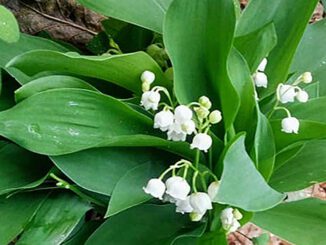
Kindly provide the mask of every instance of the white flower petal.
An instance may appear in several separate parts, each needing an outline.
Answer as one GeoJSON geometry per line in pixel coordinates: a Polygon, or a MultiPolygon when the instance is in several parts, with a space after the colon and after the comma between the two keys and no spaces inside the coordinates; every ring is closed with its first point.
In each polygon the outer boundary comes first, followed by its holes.
{"type": "Polygon", "coordinates": [[[188,107],[184,105],[180,105],[178,106],[177,106],[174,112],[175,116],[176,123],[177,122],[181,124],[192,119],[193,114],[192,110],[188,107]]]}
{"type": "Polygon", "coordinates": [[[211,200],[207,193],[202,192],[198,192],[196,193],[192,193],[190,196],[190,203],[195,213],[203,214],[208,210],[212,209],[212,205],[211,200]]]}
{"type": "Polygon", "coordinates": [[[143,83],[145,83],[149,84],[149,85],[153,83],[155,79],[155,74],[153,72],[149,71],[144,71],[141,75],[141,77],[140,78],[143,83]]]}
{"type": "Polygon", "coordinates": [[[141,98],[141,102],[140,104],[147,110],[151,110],[149,109],[156,110],[157,111],[160,100],[160,96],[159,92],[155,91],[147,91],[143,93],[141,98]]]}
{"type": "Polygon", "coordinates": [[[167,131],[173,123],[174,119],[174,116],[172,112],[168,110],[169,111],[164,111],[164,110],[162,111],[157,113],[154,118],[154,128],[158,128],[162,131],[167,131]]]}
{"type": "Polygon", "coordinates": [[[184,200],[177,200],[176,203],[176,212],[179,213],[183,213],[181,214],[187,213],[191,213],[193,211],[193,207],[190,204],[189,196],[184,200]]]}
{"type": "Polygon", "coordinates": [[[218,192],[220,185],[221,184],[217,181],[213,181],[215,182],[212,182],[209,186],[207,190],[209,196],[212,201],[214,200],[218,192]]]}
{"type": "Polygon", "coordinates": [[[283,132],[288,133],[293,133],[297,134],[299,129],[300,123],[298,119],[294,117],[287,117],[283,119],[281,123],[282,129],[283,132]]]}
{"type": "Polygon", "coordinates": [[[185,200],[191,190],[191,188],[187,181],[183,178],[179,176],[173,176],[166,180],[166,193],[170,195],[172,197],[181,200],[185,200]]]}
{"type": "Polygon", "coordinates": [[[259,65],[258,68],[259,71],[264,72],[268,62],[266,58],[264,58],[259,65]]]}
{"type": "Polygon", "coordinates": [[[164,193],[166,188],[165,185],[162,180],[153,178],[155,179],[150,179],[146,187],[143,187],[144,192],[151,195],[156,198],[162,199],[164,193]]]}
{"type": "Polygon", "coordinates": [[[301,89],[298,93],[297,91],[296,98],[297,100],[302,103],[306,103],[308,101],[309,97],[308,93],[306,91],[302,90],[301,89]]]}
{"type": "Polygon", "coordinates": [[[253,77],[256,87],[262,87],[267,88],[268,84],[268,79],[265,73],[261,72],[256,72],[253,77]]]}
{"type": "Polygon", "coordinates": [[[287,85],[281,84],[279,87],[279,94],[280,102],[283,103],[294,102],[294,101],[296,94],[295,87],[291,85],[287,85]]]}
{"type": "Polygon", "coordinates": [[[212,145],[212,139],[208,134],[200,133],[196,135],[195,134],[195,138],[194,136],[191,146],[191,150],[192,149],[196,148],[205,152],[209,151],[208,150],[212,145]]]}

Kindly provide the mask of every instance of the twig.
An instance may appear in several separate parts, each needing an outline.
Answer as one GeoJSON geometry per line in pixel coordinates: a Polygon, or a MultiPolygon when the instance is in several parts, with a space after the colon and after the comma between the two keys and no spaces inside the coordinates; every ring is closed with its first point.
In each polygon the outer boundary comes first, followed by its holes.
{"type": "Polygon", "coordinates": [[[56,3],[59,11],[62,17],[65,18],[65,17],[63,13],[60,5],[59,0],[56,0],[56,3]]]}
{"type": "Polygon", "coordinates": [[[89,33],[89,34],[94,35],[94,36],[98,34],[98,33],[88,29],[87,28],[76,24],[65,20],[62,20],[53,16],[51,16],[40,11],[20,1],[21,4],[26,7],[42,16],[48,19],[53,20],[57,22],[58,22],[69,25],[77,29],[79,29],[89,33]]]}

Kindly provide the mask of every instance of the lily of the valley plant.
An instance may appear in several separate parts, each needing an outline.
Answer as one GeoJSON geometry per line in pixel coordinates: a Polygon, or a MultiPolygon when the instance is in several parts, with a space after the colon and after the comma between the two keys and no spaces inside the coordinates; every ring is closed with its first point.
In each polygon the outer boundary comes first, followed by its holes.
{"type": "Polygon", "coordinates": [[[242,233],[241,227],[251,222],[297,245],[323,244],[326,224],[326,206],[324,201],[312,198],[307,188],[315,183],[326,181],[326,115],[326,46],[325,42],[326,24],[324,20],[314,24],[308,24],[318,0],[297,0],[277,1],[251,0],[244,11],[236,0],[97,0],[78,0],[81,4],[109,17],[103,24],[103,29],[82,51],[68,45],[47,39],[20,34],[14,17],[6,8],[0,7],[0,47],[0,92],[0,244],[84,244],[88,245],[107,244],[120,245],[139,244],[227,244],[227,236],[234,231],[252,244],[267,244],[268,235],[249,237],[242,233]]]}

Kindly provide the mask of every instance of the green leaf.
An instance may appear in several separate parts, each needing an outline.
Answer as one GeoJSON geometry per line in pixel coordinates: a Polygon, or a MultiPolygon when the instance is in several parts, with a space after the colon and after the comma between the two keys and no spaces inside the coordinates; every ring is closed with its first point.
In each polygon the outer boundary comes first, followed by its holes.
{"type": "Polygon", "coordinates": [[[48,162],[47,158],[39,155],[34,154],[13,144],[9,143],[0,146],[0,195],[16,190],[21,189],[33,188],[41,184],[44,180],[44,178],[47,174],[51,166],[48,162]]]}
{"type": "Polygon", "coordinates": [[[0,228],[0,244],[8,244],[18,236],[25,228],[32,218],[42,202],[46,196],[37,192],[32,194],[28,193],[18,194],[6,199],[4,196],[0,197],[0,212],[2,226],[1,224],[0,228]]]}
{"type": "Polygon", "coordinates": [[[141,26],[160,33],[162,32],[162,28],[164,16],[167,9],[169,5],[172,0],[138,0],[137,2],[130,0],[122,0],[118,1],[114,0],[100,0],[96,1],[88,0],[78,0],[78,2],[90,9],[101,14],[118,19],[141,26]]]}
{"type": "Polygon", "coordinates": [[[256,105],[255,96],[255,90],[254,86],[248,66],[242,55],[234,48],[232,48],[228,60],[228,72],[230,76],[231,81],[238,94],[240,98],[240,105],[236,119],[234,125],[237,132],[244,131],[251,127],[255,124],[254,113],[255,115],[255,103],[256,105]]]}
{"type": "Polygon", "coordinates": [[[171,245],[192,245],[196,243],[194,242],[198,241],[198,238],[202,236],[204,233],[207,227],[207,221],[206,223],[202,223],[198,225],[199,226],[195,228],[188,232],[183,233],[183,234],[178,236],[172,241],[171,245]]]}
{"type": "Polygon", "coordinates": [[[275,148],[274,137],[271,125],[266,117],[259,109],[259,105],[257,103],[257,124],[254,141],[253,155],[256,163],[257,164],[257,168],[264,178],[268,181],[273,171],[275,160],[275,156],[276,152],[275,148]]]}
{"type": "Polygon", "coordinates": [[[164,166],[150,163],[146,163],[131,169],[123,176],[120,179],[117,183],[112,193],[107,212],[105,216],[107,217],[115,215],[127,209],[145,202],[152,199],[152,196],[145,193],[143,187],[147,185],[148,180],[152,178],[157,177],[164,171],[164,166]]]}
{"type": "Polygon", "coordinates": [[[275,171],[280,167],[284,165],[287,161],[296,156],[302,149],[305,143],[303,142],[299,142],[288,146],[283,149],[276,154],[274,170],[275,171]]]}
{"type": "Polygon", "coordinates": [[[33,95],[41,92],[58,88],[77,88],[89,90],[94,91],[98,91],[97,89],[80,79],[74,77],[58,75],[55,75],[51,76],[47,76],[39,78],[29,82],[15,91],[15,99],[17,103],[33,95]]]}
{"type": "Polygon", "coordinates": [[[246,60],[250,68],[251,73],[255,72],[263,58],[267,57],[270,51],[274,48],[277,43],[277,36],[274,24],[273,23],[269,23],[264,26],[252,32],[245,35],[236,37],[234,41],[234,46],[239,50],[246,60]]]}
{"type": "Polygon", "coordinates": [[[40,93],[26,99],[11,109],[0,113],[0,134],[19,144],[29,150],[45,154],[52,155],[66,154],[93,147],[108,139],[115,140],[120,136],[128,136],[138,134],[149,134],[152,128],[150,119],[136,112],[121,102],[111,97],[100,94],[92,91],[77,89],[57,89],[40,93]],[[134,122],[131,127],[125,127],[124,122],[134,122]]]}
{"type": "Polygon", "coordinates": [[[90,209],[90,206],[72,194],[56,192],[50,195],[38,210],[35,216],[26,228],[16,244],[18,245],[35,244],[42,244],[57,245],[64,241],[83,217],[86,211],[90,209]]]}
{"type": "Polygon", "coordinates": [[[312,72],[313,74],[314,81],[319,81],[320,86],[320,90],[319,92],[321,96],[326,96],[326,83],[325,79],[326,69],[326,53],[323,51],[326,49],[326,45],[324,41],[326,37],[326,21],[325,19],[308,26],[304,34],[299,46],[293,59],[293,62],[291,66],[291,73],[301,74],[302,73],[308,71],[312,72]]]}
{"type": "MultiPolygon", "coordinates": [[[[306,120],[323,123],[326,123],[326,113],[320,113],[326,111],[326,97],[319,97],[321,98],[317,98],[311,99],[305,103],[296,103],[290,104],[287,107],[296,118],[306,120]]],[[[274,114],[273,118],[282,119],[284,118],[284,112],[278,111],[277,110],[274,114]]]]}
{"type": "Polygon", "coordinates": [[[220,102],[224,115],[224,121],[227,129],[230,127],[236,115],[239,105],[238,96],[229,79],[227,68],[227,60],[232,44],[235,25],[235,13],[233,1],[225,0],[218,1],[214,0],[191,1],[185,0],[174,0],[170,6],[166,15],[164,26],[164,42],[173,64],[174,70],[174,87],[176,95],[180,103],[185,104],[198,100],[200,96],[205,95],[212,99],[214,105],[219,105],[217,93],[220,97],[220,102]]]}
{"type": "Polygon", "coordinates": [[[20,36],[20,34],[19,27],[14,15],[7,9],[3,6],[0,5],[0,20],[1,18],[0,27],[0,31],[1,35],[0,38],[5,41],[9,43],[13,43],[18,41],[20,36]]]}
{"type": "Polygon", "coordinates": [[[136,245],[151,244],[169,244],[168,242],[189,222],[187,216],[175,213],[175,205],[169,205],[160,206],[156,205],[141,205],[128,210],[110,218],[98,229],[95,232],[88,240],[85,245],[102,245],[104,240],[107,245],[114,244],[127,245],[132,244],[136,245]]]}
{"type": "Polygon", "coordinates": [[[298,134],[291,134],[285,133],[281,131],[281,120],[272,120],[271,123],[273,129],[273,133],[275,138],[276,150],[279,151],[284,148],[294,143],[308,141],[306,140],[318,139],[322,139],[326,138],[326,125],[325,123],[321,123],[310,121],[304,120],[300,120],[300,126],[298,134]]]}
{"type": "Polygon", "coordinates": [[[140,76],[145,70],[149,70],[155,73],[156,77],[156,81],[153,85],[161,85],[169,88],[169,83],[165,78],[163,73],[158,65],[150,56],[143,52],[139,52],[135,53],[118,55],[88,56],[83,56],[76,53],[63,53],[52,51],[39,50],[26,53],[16,57],[7,64],[7,67],[13,67],[20,70],[26,74],[32,76],[45,71],[53,71],[65,73],[69,72],[73,74],[83,76],[101,79],[111,82],[129,90],[137,94],[142,94],[140,76]]]}
{"type": "Polygon", "coordinates": [[[260,235],[260,236],[252,238],[253,245],[268,245],[269,243],[270,238],[268,233],[264,233],[260,235]]]}
{"type": "Polygon", "coordinates": [[[61,156],[51,157],[51,158],[59,169],[72,180],[80,186],[90,191],[91,191],[110,196],[114,188],[121,178],[130,170],[144,163],[150,162],[159,165],[163,163],[167,158],[155,150],[147,148],[117,148],[96,148],[61,156]]]}
{"type": "Polygon", "coordinates": [[[266,70],[269,80],[269,85],[267,89],[263,91],[265,96],[275,92],[278,83],[286,81],[289,73],[289,69],[294,55],[301,38],[318,1],[319,0],[313,0],[309,1],[303,0],[289,0],[285,1],[281,0],[268,1],[262,0],[251,0],[242,15],[238,23],[237,30],[237,36],[241,36],[246,35],[256,30],[269,23],[273,22],[277,34],[278,42],[276,46],[268,56],[268,64],[266,70]]]}
{"type": "Polygon", "coordinates": [[[305,200],[282,204],[270,210],[264,212],[256,213],[253,220],[255,224],[270,232],[287,240],[292,243],[299,245],[321,245],[325,243],[326,221],[326,202],[318,199],[307,199],[305,200]],[[310,232],[306,232],[308,228],[310,232]]]}
{"type": "Polygon", "coordinates": [[[140,113],[135,111],[125,104],[111,97],[93,91],[77,89],[55,89],[39,93],[24,100],[11,109],[0,113],[0,134],[31,151],[52,156],[67,154],[95,147],[114,146],[130,146],[134,147],[145,146],[158,147],[181,155],[187,158],[193,157],[194,153],[186,142],[176,142],[168,141],[162,138],[151,136],[157,134],[152,125],[152,120],[146,116],[140,113]],[[124,122],[133,122],[132,126],[126,127],[124,122]]]}
{"type": "Polygon", "coordinates": [[[277,192],[267,185],[264,179],[257,170],[249,156],[246,154],[244,143],[245,137],[242,133],[229,145],[225,153],[223,163],[224,167],[222,175],[220,188],[217,196],[215,202],[226,204],[241,208],[247,211],[259,211],[268,209],[280,203],[285,197],[283,194],[277,192]]]}
{"type": "Polygon", "coordinates": [[[61,244],[66,245],[79,245],[84,244],[90,235],[100,226],[101,222],[93,220],[87,222],[77,231],[78,232],[69,239],[63,243],[61,244]]]}
{"type": "Polygon", "coordinates": [[[271,186],[276,189],[283,192],[288,192],[300,190],[306,188],[314,183],[326,181],[326,172],[325,168],[326,162],[326,154],[325,150],[326,144],[326,140],[318,140],[314,141],[309,141],[305,143],[298,153],[287,161],[279,168],[274,172],[272,177],[270,181],[271,186]]]}

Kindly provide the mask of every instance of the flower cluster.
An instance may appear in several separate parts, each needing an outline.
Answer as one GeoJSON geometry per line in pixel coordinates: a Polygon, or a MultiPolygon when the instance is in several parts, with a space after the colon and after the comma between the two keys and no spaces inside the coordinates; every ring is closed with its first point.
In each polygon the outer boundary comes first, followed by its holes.
{"type": "Polygon", "coordinates": [[[171,166],[166,170],[162,174],[159,178],[154,178],[148,181],[147,186],[142,188],[146,193],[166,202],[174,203],[176,206],[176,212],[184,214],[189,213],[192,221],[200,221],[208,210],[213,209],[212,202],[218,193],[219,187],[219,182],[215,175],[207,171],[201,173],[191,162],[184,160],[180,160],[180,161],[171,166]],[[207,192],[197,191],[197,177],[200,176],[203,182],[206,174],[210,174],[216,180],[210,184],[207,189],[207,192]],[[192,181],[192,188],[186,180],[188,174],[188,169],[193,170],[192,181]],[[179,176],[175,174],[176,169],[183,170],[183,177],[179,176]],[[164,182],[163,179],[171,170],[173,175],[164,182]]]}
{"type": "Polygon", "coordinates": [[[264,58],[261,62],[259,66],[258,67],[257,71],[253,74],[253,79],[255,83],[256,87],[262,87],[267,88],[268,84],[268,78],[266,74],[264,73],[266,66],[268,62],[266,58],[264,58]]]}
{"type": "Polygon", "coordinates": [[[212,139],[208,132],[211,125],[219,123],[222,119],[221,111],[216,110],[210,111],[212,104],[210,100],[205,96],[200,97],[197,102],[193,102],[187,105],[181,105],[175,106],[167,89],[160,86],[151,87],[151,85],[155,79],[155,74],[149,71],[144,71],[141,76],[143,94],[142,95],[140,104],[147,110],[157,111],[161,105],[164,108],[154,115],[154,127],[164,132],[167,132],[167,139],[174,141],[186,141],[187,137],[193,134],[195,134],[192,140],[191,149],[197,149],[206,152],[208,151],[212,144],[212,139]],[[167,104],[161,101],[161,97],[160,92],[163,92],[166,96],[170,104],[167,104]]]}
{"type": "Polygon", "coordinates": [[[287,112],[287,117],[282,120],[281,124],[283,132],[288,133],[298,133],[300,125],[299,119],[292,117],[290,111],[286,108],[278,105],[279,103],[284,104],[293,102],[296,100],[301,103],[305,103],[308,101],[309,97],[308,93],[298,86],[301,82],[302,83],[308,84],[312,82],[312,76],[310,72],[305,72],[296,79],[293,84],[284,84],[280,83],[277,88],[276,92],[277,100],[274,110],[283,110],[287,112]]]}

